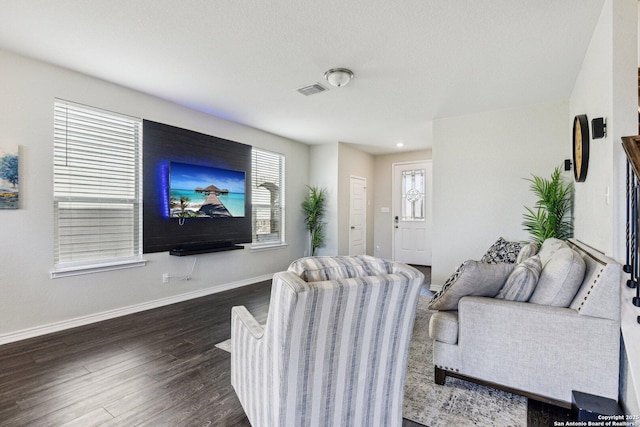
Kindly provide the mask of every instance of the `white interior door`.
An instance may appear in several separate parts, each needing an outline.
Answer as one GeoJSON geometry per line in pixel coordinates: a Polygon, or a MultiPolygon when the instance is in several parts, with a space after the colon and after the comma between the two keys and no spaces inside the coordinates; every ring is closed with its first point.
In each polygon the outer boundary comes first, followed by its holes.
{"type": "Polygon", "coordinates": [[[358,177],[350,176],[350,197],[349,220],[349,255],[362,255],[366,253],[366,202],[367,198],[366,193],[366,179],[358,177]]]}
{"type": "Polygon", "coordinates": [[[393,164],[393,237],[394,241],[393,250],[393,259],[400,262],[421,265],[431,265],[432,255],[431,247],[432,233],[432,161],[422,161],[421,162],[401,163],[393,164]]]}

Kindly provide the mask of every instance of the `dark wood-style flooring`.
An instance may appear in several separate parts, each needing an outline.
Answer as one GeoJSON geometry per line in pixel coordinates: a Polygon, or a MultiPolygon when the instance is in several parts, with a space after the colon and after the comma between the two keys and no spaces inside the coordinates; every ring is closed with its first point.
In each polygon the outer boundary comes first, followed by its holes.
{"type": "MultiPolygon", "coordinates": [[[[250,425],[230,383],[230,355],[214,345],[230,337],[230,312],[233,305],[245,305],[260,322],[266,321],[271,283],[267,281],[237,289],[20,342],[0,346],[0,426],[82,426],[246,426],[250,425]]],[[[404,426],[420,426],[406,420],[404,426]]]]}
{"type": "Polygon", "coordinates": [[[230,354],[213,346],[230,337],[230,312],[233,305],[244,305],[261,321],[265,322],[271,285],[268,281],[225,292],[16,343],[0,346],[0,426],[200,426],[250,426],[230,384],[230,354]]]}
{"type": "MultiPolygon", "coordinates": [[[[230,383],[230,354],[214,346],[230,337],[230,312],[233,305],[245,305],[260,323],[266,321],[271,283],[266,281],[237,289],[23,341],[0,346],[0,426],[76,426],[80,427],[103,426],[246,426],[250,425],[230,383]]],[[[416,427],[421,425],[404,419],[403,427],[416,427]]],[[[430,268],[419,268],[430,276],[430,268]]]]}

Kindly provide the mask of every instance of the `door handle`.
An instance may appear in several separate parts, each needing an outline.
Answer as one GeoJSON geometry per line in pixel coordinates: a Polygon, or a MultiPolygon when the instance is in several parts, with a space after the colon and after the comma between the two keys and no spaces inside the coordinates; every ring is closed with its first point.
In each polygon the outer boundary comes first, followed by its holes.
{"type": "Polygon", "coordinates": [[[396,229],[399,228],[398,225],[399,221],[399,217],[397,216],[395,216],[394,221],[395,227],[396,229]]]}

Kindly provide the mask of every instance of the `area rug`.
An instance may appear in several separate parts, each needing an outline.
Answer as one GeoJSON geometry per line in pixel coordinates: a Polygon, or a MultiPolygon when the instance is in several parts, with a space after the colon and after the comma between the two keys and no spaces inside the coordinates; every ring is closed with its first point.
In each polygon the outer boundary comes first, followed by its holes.
{"type": "MultiPolygon", "coordinates": [[[[431,427],[448,426],[527,426],[527,399],[523,397],[454,378],[447,377],[445,386],[435,385],[434,380],[434,371],[432,359],[432,342],[428,334],[428,324],[432,312],[428,310],[429,296],[421,296],[419,299],[409,358],[405,389],[403,418],[431,427]]],[[[230,353],[231,349],[230,339],[215,346],[230,353]]]]}
{"type": "Polygon", "coordinates": [[[420,297],[419,299],[410,352],[405,389],[403,417],[430,427],[445,426],[527,426],[527,398],[462,380],[447,377],[445,386],[435,384],[432,351],[432,342],[428,333],[429,320],[432,313],[427,307],[431,297],[420,297]]]}

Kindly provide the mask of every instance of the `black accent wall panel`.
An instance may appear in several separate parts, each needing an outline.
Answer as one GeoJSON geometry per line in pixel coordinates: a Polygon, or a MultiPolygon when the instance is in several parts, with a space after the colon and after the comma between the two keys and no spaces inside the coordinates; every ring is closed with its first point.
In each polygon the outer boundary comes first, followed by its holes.
{"type": "Polygon", "coordinates": [[[177,246],[185,244],[211,242],[219,243],[226,242],[234,244],[251,242],[252,236],[251,211],[251,146],[244,144],[160,123],[144,120],[143,125],[143,253],[168,251],[177,246]],[[168,212],[169,188],[169,167],[171,161],[245,172],[245,217],[219,218],[186,218],[183,226],[179,224],[178,218],[169,218],[168,212]]]}

